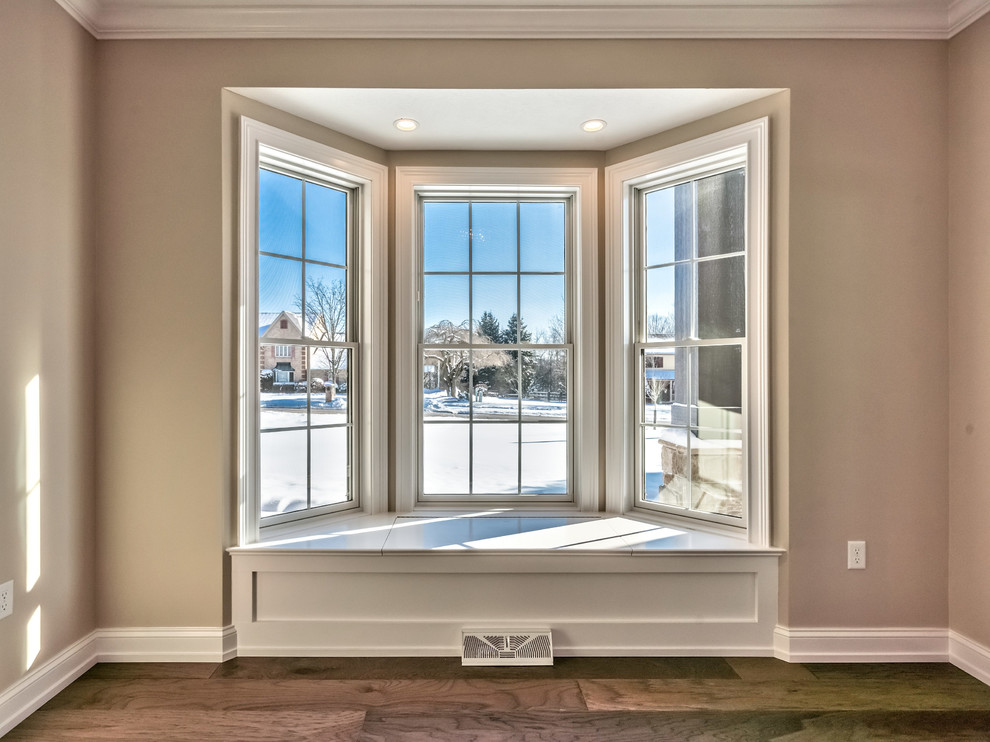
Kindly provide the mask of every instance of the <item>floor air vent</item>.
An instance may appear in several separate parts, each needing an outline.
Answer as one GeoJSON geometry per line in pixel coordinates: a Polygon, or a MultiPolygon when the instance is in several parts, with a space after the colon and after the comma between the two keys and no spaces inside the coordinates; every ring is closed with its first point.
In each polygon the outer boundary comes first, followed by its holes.
{"type": "Polygon", "coordinates": [[[494,630],[463,630],[462,635],[462,665],[501,665],[514,666],[553,665],[553,656],[550,630],[520,630],[516,631],[494,630]]]}

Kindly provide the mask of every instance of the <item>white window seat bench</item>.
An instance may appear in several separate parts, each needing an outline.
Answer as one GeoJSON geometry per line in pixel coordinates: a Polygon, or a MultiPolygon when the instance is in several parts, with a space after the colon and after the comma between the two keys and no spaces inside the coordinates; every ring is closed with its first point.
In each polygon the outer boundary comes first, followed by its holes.
{"type": "Polygon", "coordinates": [[[780,549],[761,548],[727,537],[665,526],[628,516],[509,514],[495,510],[478,513],[362,516],[263,543],[232,549],[232,613],[239,656],[425,656],[458,655],[461,629],[552,629],[556,655],[614,656],[655,655],[772,655],[777,612],[777,574],[780,549]]]}

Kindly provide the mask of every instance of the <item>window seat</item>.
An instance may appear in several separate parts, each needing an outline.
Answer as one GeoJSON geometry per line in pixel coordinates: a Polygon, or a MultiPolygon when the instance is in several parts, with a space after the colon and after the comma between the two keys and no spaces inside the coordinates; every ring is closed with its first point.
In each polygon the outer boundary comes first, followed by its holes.
{"type": "Polygon", "coordinates": [[[772,655],[777,612],[778,549],[758,548],[739,540],[640,521],[628,516],[484,513],[360,516],[270,542],[231,549],[232,612],[239,656],[458,656],[461,629],[550,628],[557,656],[772,655]]]}
{"type": "Polygon", "coordinates": [[[231,549],[231,553],[252,552],[401,555],[430,553],[515,554],[535,555],[559,552],[571,554],[657,555],[670,554],[780,554],[781,550],[757,547],[735,538],[663,525],[626,516],[607,516],[576,514],[515,514],[494,510],[474,513],[389,514],[338,520],[307,530],[297,528],[291,535],[248,546],[231,549]]]}

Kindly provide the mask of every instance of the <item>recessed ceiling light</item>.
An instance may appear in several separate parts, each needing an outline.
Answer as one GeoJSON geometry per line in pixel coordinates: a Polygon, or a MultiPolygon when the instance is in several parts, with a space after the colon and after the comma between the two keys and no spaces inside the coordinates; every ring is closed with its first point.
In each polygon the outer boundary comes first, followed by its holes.
{"type": "Polygon", "coordinates": [[[586,132],[592,133],[600,131],[606,127],[606,121],[599,119],[593,119],[584,122],[580,127],[586,132]]]}
{"type": "Polygon", "coordinates": [[[412,131],[418,128],[419,124],[416,120],[403,117],[394,121],[393,124],[399,131],[412,131]]]}

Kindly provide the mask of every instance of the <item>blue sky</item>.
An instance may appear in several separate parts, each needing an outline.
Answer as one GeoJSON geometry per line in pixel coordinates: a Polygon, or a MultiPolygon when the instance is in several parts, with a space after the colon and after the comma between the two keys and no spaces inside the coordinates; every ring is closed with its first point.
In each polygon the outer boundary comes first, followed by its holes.
{"type": "Polygon", "coordinates": [[[259,312],[299,311],[298,302],[303,290],[303,262],[288,258],[302,258],[305,247],[306,276],[329,283],[346,279],[347,251],[347,194],[341,191],[261,169],[259,176],[259,250],[276,255],[259,255],[259,312]]]}
{"type": "Polygon", "coordinates": [[[478,323],[484,311],[491,311],[504,329],[512,314],[519,312],[535,340],[540,331],[548,331],[552,317],[565,317],[565,205],[561,202],[470,202],[431,202],[424,205],[423,288],[423,326],[429,327],[444,319],[458,325],[470,318],[478,323]]]}

